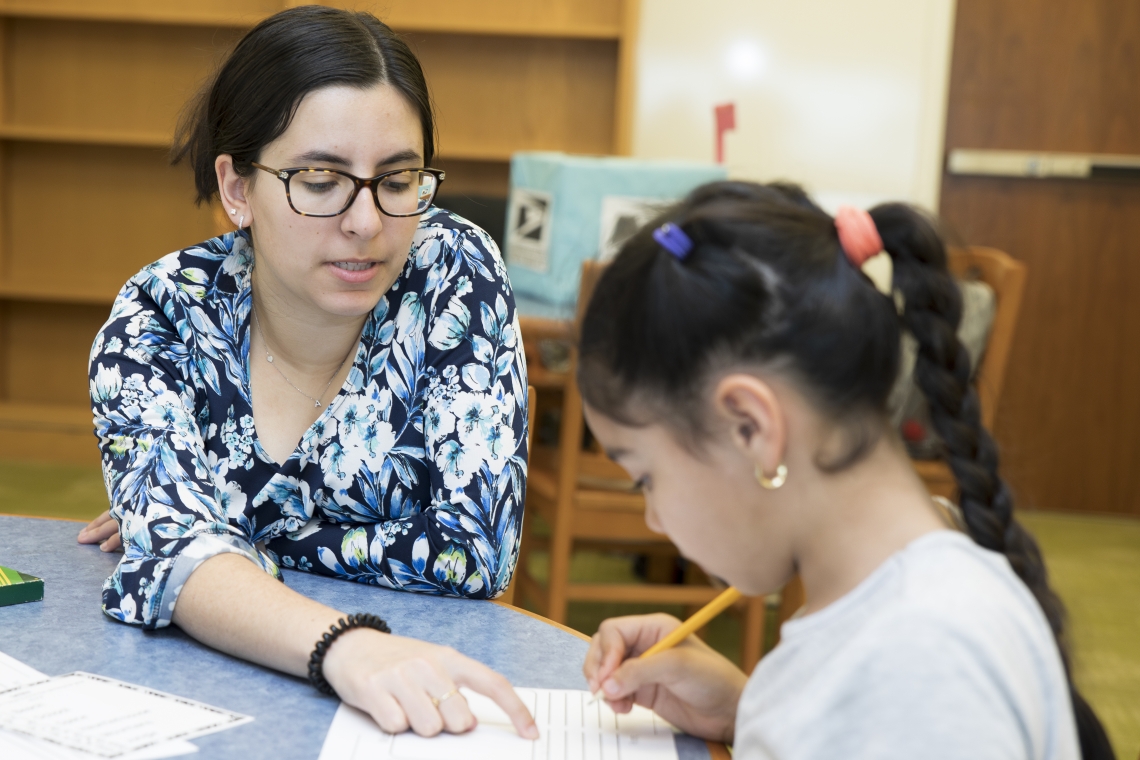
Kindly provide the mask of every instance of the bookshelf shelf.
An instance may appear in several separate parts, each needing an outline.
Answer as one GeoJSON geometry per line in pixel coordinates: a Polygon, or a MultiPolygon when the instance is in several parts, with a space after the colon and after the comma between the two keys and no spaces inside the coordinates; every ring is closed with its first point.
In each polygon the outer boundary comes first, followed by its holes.
{"type": "MultiPolygon", "coordinates": [[[[433,3],[426,12],[414,8],[419,3],[392,3],[384,20],[397,31],[408,33],[442,33],[472,35],[608,40],[619,40],[623,34],[619,17],[567,21],[556,13],[542,15],[510,13],[487,13],[485,4],[445,3],[456,7],[450,13],[433,3]]],[[[235,3],[233,9],[196,8],[191,4],[112,2],[61,2],[49,0],[0,0],[0,17],[96,22],[248,29],[286,5],[271,3],[235,3]],[[265,10],[242,10],[243,6],[271,6],[265,10]]],[[[522,6],[522,3],[497,3],[508,6],[522,6]]],[[[564,2],[556,5],[574,5],[564,2]]]]}
{"type": "Polygon", "coordinates": [[[32,142],[57,143],[167,149],[171,146],[171,138],[169,134],[104,130],[80,128],[52,127],[21,125],[0,125],[0,140],[32,142]]]}
{"type": "MultiPolygon", "coordinates": [[[[157,132],[137,132],[80,128],[0,124],[0,140],[11,142],[53,143],[74,145],[107,146],[168,150],[172,143],[171,135],[157,132]]],[[[506,146],[484,146],[472,141],[466,141],[458,145],[450,144],[444,145],[438,156],[439,160],[448,161],[483,162],[509,162],[512,153],[518,150],[563,150],[558,146],[520,146],[513,149],[506,146]]]]}
{"type": "Polygon", "coordinates": [[[75,289],[67,291],[46,286],[38,286],[34,284],[22,285],[16,285],[0,283],[0,301],[18,301],[85,305],[105,307],[109,310],[114,301],[117,290],[100,292],[75,289]]]}
{"type": "Polygon", "coordinates": [[[98,450],[94,444],[91,409],[79,404],[0,403],[0,457],[8,459],[28,459],[30,451],[49,451],[51,462],[99,466],[98,450]]]}

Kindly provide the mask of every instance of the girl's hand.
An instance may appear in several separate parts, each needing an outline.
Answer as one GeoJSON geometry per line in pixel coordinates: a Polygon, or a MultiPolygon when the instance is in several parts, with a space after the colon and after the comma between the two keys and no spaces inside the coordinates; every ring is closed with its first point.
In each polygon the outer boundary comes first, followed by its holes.
{"type": "Polygon", "coordinates": [[[583,669],[592,693],[600,689],[608,704],[617,712],[629,712],[634,703],[649,708],[681,730],[698,737],[731,743],[733,739],[736,710],[747,676],[728,660],[693,635],[674,648],[642,660],[636,657],[680,625],[680,621],[669,615],[655,614],[617,618],[604,621],[592,640],[583,669]]]}
{"type": "Polygon", "coordinates": [[[122,546],[119,531],[119,525],[110,515],[109,511],[105,511],[82,529],[78,535],[78,542],[82,544],[99,543],[101,551],[106,552],[120,551],[122,546]]]}
{"type": "Polygon", "coordinates": [[[537,740],[539,733],[532,717],[506,678],[450,648],[367,629],[353,629],[340,636],[328,650],[323,667],[325,677],[343,701],[369,714],[386,733],[399,733],[410,729],[422,736],[433,736],[441,732],[462,733],[471,730],[477,723],[464,697],[454,690],[462,686],[489,697],[508,715],[520,737],[537,740]]]}

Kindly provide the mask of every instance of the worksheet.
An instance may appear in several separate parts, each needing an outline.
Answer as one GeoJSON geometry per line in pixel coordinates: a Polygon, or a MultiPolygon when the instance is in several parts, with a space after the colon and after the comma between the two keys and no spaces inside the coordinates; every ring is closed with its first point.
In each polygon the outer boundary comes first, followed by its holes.
{"type": "MultiPolygon", "coordinates": [[[[23,735],[0,730],[0,756],[6,760],[96,760],[98,756],[75,750],[23,735]]],[[[115,760],[160,760],[171,757],[192,754],[198,752],[197,746],[187,741],[172,741],[123,755],[115,760]]]]}
{"type": "Polygon", "coordinates": [[[45,675],[16,659],[0,652],[0,692],[24,684],[45,679],[45,675]]]}
{"type": "Polygon", "coordinates": [[[249,717],[105,677],[79,672],[52,678],[36,674],[38,679],[11,686],[12,682],[28,676],[25,666],[5,657],[0,657],[0,690],[0,715],[0,747],[5,749],[4,756],[66,759],[102,757],[124,760],[164,757],[196,751],[195,747],[183,740],[249,722],[249,717]]]}
{"type": "MultiPolygon", "coordinates": [[[[0,756],[7,760],[91,760],[92,755],[21,734],[0,730],[0,756]]],[[[0,651],[0,692],[14,687],[48,679],[46,675],[0,651]]],[[[186,741],[170,741],[122,756],[119,760],[152,760],[195,753],[199,748],[186,741]]]]}
{"type": "Polygon", "coordinates": [[[534,715],[540,731],[540,739],[533,741],[519,737],[505,713],[490,699],[466,689],[461,689],[480,725],[472,731],[462,735],[444,734],[426,739],[409,732],[393,735],[382,732],[369,716],[344,704],[340,705],[325,740],[319,760],[453,760],[459,756],[467,760],[676,760],[678,756],[674,742],[675,729],[649,710],[636,706],[630,714],[616,714],[601,700],[594,702],[587,691],[516,688],[516,692],[534,715]]]}

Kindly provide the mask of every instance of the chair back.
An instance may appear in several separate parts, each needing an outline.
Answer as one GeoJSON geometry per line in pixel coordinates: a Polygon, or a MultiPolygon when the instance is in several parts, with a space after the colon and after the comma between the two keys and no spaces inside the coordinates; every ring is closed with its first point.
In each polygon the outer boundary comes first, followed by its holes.
{"type": "MultiPolygon", "coordinates": [[[[536,391],[533,385],[528,385],[527,392],[527,407],[528,411],[527,422],[527,451],[529,456],[533,449],[534,429],[536,401],[536,391]]],[[[511,582],[505,590],[496,600],[504,604],[513,605],[519,570],[517,566],[511,582]]]]}
{"type": "MultiPolygon", "coordinates": [[[[1028,267],[1003,252],[990,247],[951,247],[948,252],[948,269],[958,279],[981,281],[993,288],[996,299],[996,309],[987,344],[976,376],[975,385],[978,394],[982,422],[989,431],[993,430],[1020,309],[1028,267]]],[[[930,493],[954,501],[958,498],[957,483],[947,463],[941,460],[915,460],[914,466],[930,493]]]]}
{"type": "MultiPolygon", "coordinates": [[[[581,485],[633,492],[633,484],[625,471],[595,446],[593,451],[585,451],[582,446],[585,430],[585,422],[577,377],[579,362],[578,346],[582,321],[595,288],[607,265],[594,259],[583,263],[570,357],[560,424],[559,459],[560,472],[575,473],[575,477],[561,478],[567,495],[581,485]]],[[[644,508],[641,495],[630,493],[628,499],[641,505],[636,511],[642,512],[644,508]]],[[[646,525],[643,537],[647,538],[653,535],[646,525]]]]}
{"type": "Polygon", "coordinates": [[[591,260],[583,263],[576,315],[576,328],[580,329],[587,308],[595,288],[607,265],[596,260],[591,260]]]}
{"type": "Polygon", "coordinates": [[[533,385],[528,385],[527,391],[528,404],[527,402],[528,414],[527,422],[528,456],[533,448],[534,430],[534,418],[536,410],[536,391],[533,385]]]}
{"type": "Polygon", "coordinates": [[[1026,266],[1000,250],[984,247],[972,246],[964,248],[956,247],[949,250],[948,267],[953,275],[960,279],[981,281],[993,288],[996,298],[996,312],[988,341],[977,374],[976,383],[983,424],[992,431],[1007,368],[1022,301],[1027,270],[1026,266]]]}

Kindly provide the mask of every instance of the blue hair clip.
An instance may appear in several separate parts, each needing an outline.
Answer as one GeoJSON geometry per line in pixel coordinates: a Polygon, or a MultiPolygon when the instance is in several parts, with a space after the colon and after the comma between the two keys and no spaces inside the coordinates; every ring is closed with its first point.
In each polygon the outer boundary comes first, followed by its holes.
{"type": "Polygon", "coordinates": [[[658,244],[674,256],[679,261],[684,261],[692,251],[693,243],[686,233],[673,223],[667,221],[653,232],[653,237],[658,244]]]}

